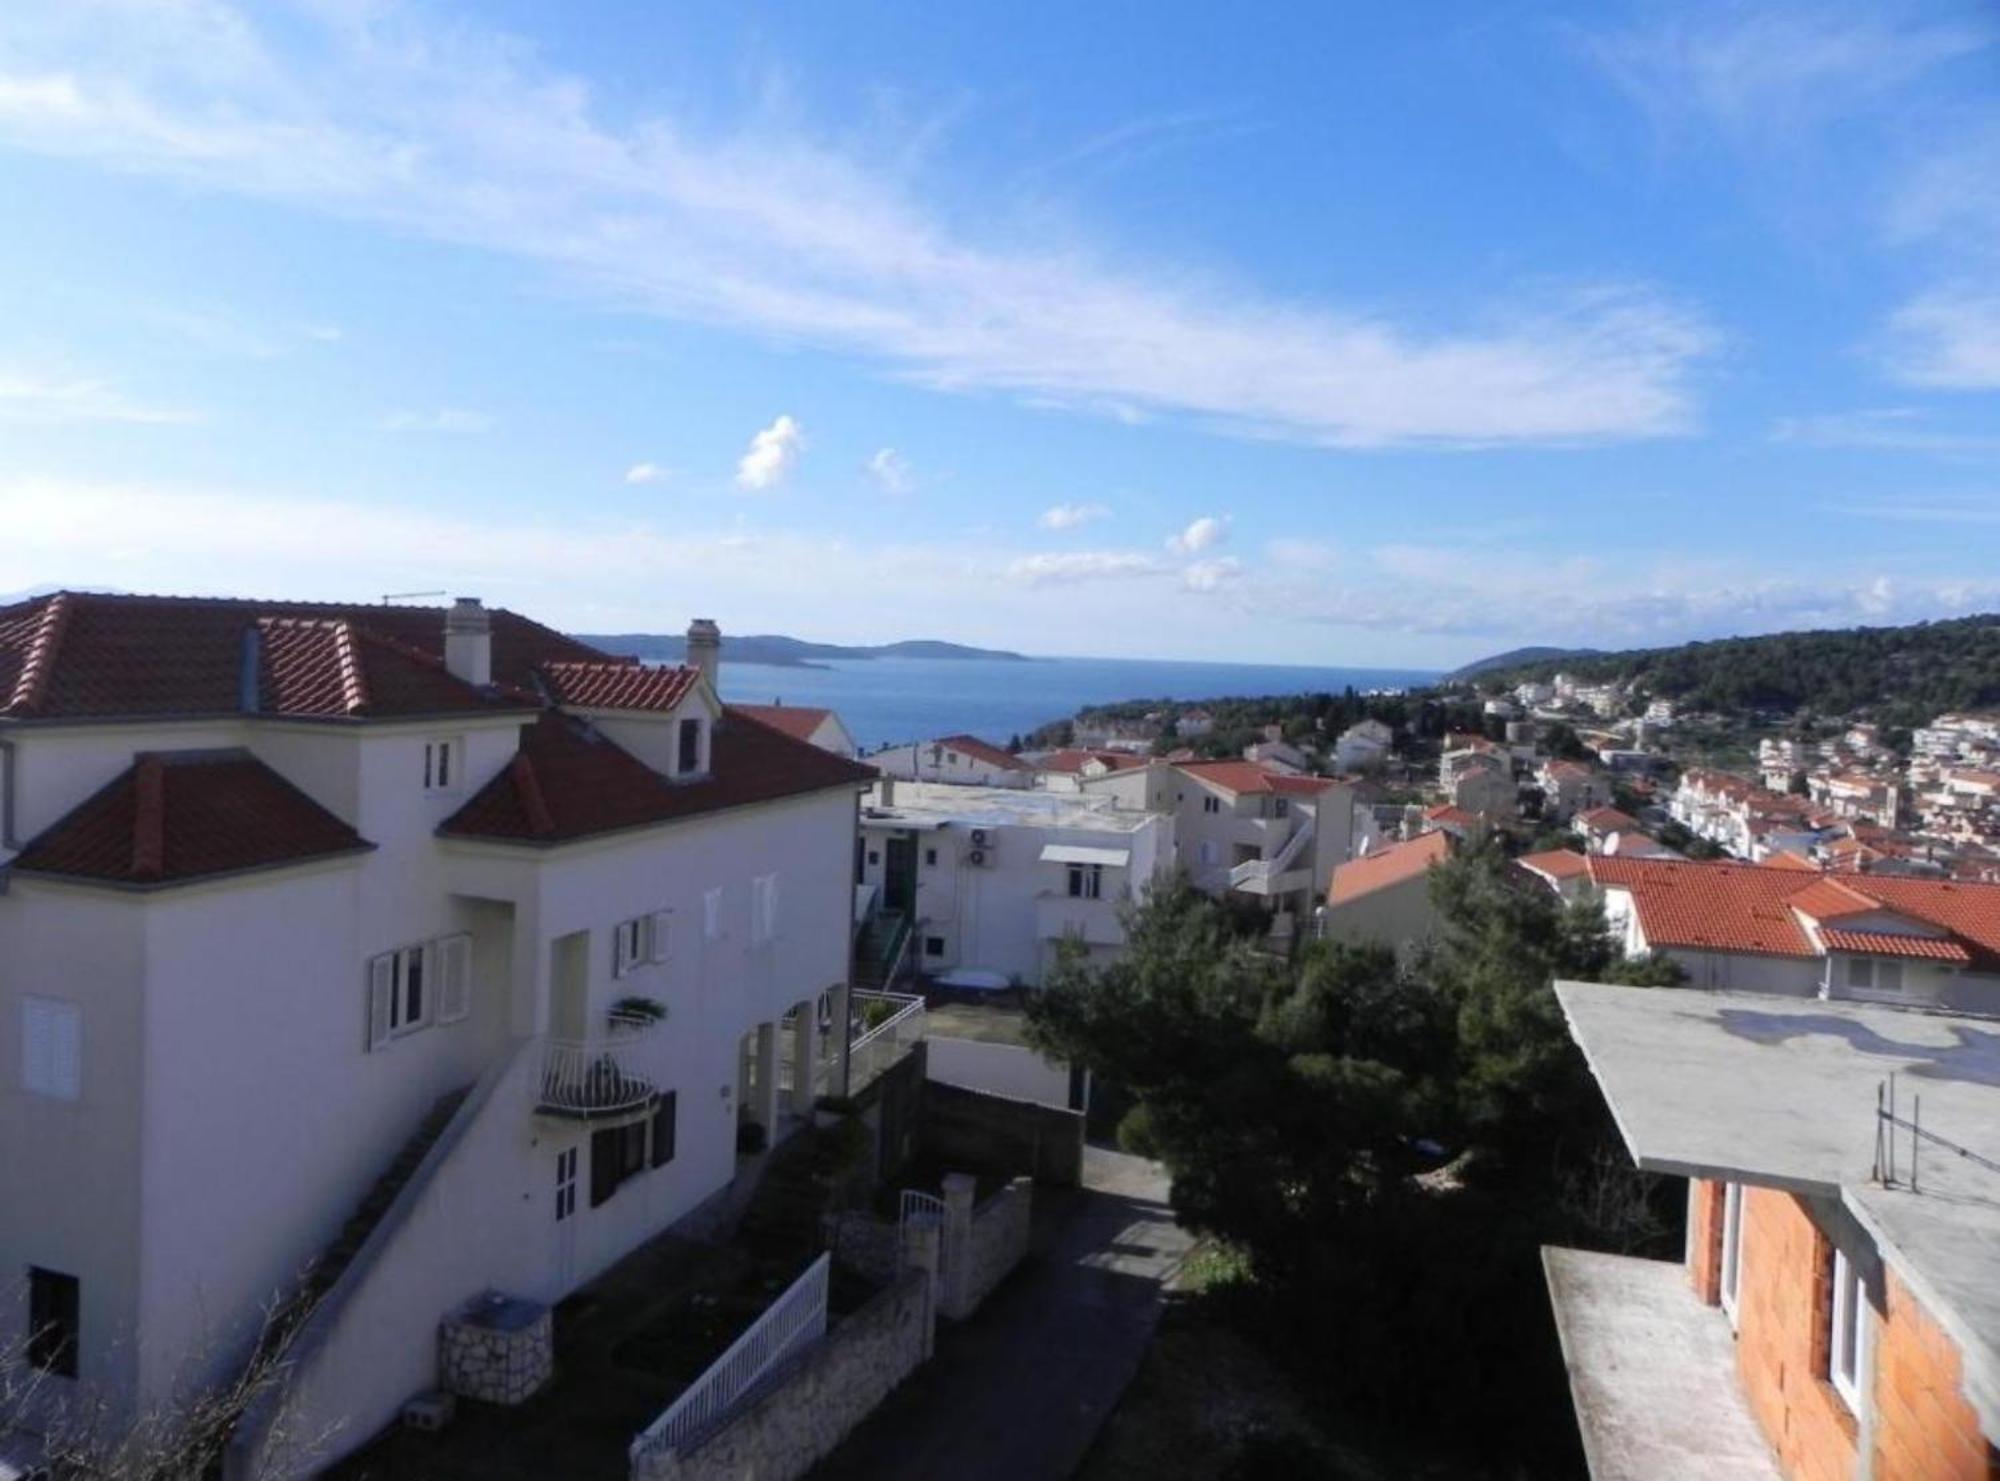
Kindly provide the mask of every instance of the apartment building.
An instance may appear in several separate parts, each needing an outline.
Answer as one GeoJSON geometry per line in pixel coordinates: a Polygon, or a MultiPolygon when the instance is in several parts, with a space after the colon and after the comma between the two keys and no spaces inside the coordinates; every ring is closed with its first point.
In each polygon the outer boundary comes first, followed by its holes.
{"type": "Polygon", "coordinates": [[[1587,1460],[1597,1481],[1707,1476],[1894,1481],[1989,1481],[2000,1472],[2000,1237],[2000,1086],[1987,1022],[1844,1002],[1785,1005],[1768,998],[1556,983],[1562,1009],[1639,1169],[1688,1180],[1689,1216],[1685,1258],[1677,1262],[1550,1248],[1543,1255],[1587,1460]]]}
{"type": "MultiPolygon", "coordinates": [[[[35,1423],[82,1404],[128,1420],[241,1369],[266,1305],[295,1294],[307,1269],[325,1299],[294,1345],[287,1399],[299,1434],[335,1427],[334,1451],[360,1443],[436,1380],[439,1317],[485,1289],[551,1303],[732,1184],[742,1125],[777,1138],[826,1082],[844,1026],[855,815],[869,771],[722,706],[714,686],[721,638],[711,622],[689,629],[689,667],[656,668],[603,654],[522,617],[462,598],[449,610],[65,594],[0,609],[0,1277],[0,1349],[54,1320],[30,1357],[45,1371],[35,1423]],[[394,1195],[360,1218],[371,1187],[394,1195]]],[[[286,1473],[256,1423],[237,1433],[236,1474],[286,1473]]]]}
{"type": "Polygon", "coordinates": [[[1443,919],[1430,898],[1430,870],[1451,858],[1456,835],[1436,829],[1409,840],[1388,844],[1335,867],[1317,930],[1321,938],[1353,945],[1372,944],[1401,948],[1422,941],[1434,934],[1443,919]]]}
{"type": "Polygon", "coordinates": [[[1034,784],[1036,769],[1030,762],[976,737],[963,734],[887,747],[869,754],[865,761],[883,775],[900,780],[949,783],[986,787],[1027,788],[1034,784]]]}

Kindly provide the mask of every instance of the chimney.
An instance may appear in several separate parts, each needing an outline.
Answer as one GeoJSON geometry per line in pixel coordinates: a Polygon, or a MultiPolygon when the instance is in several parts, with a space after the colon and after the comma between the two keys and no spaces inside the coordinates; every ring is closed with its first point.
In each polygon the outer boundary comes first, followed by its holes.
{"type": "Polygon", "coordinates": [[[448,671],[457,678],[476,686],[485,687],[492,683],[490,618],[478,597],[458,597],[445,615],[445,661],[448,671]]]}
{"type": "Polygon", "coordinates": [[[710,618],[697,618],[691,622],[686,635],[685,660],[688,665],[698,668],[713,686],[719,686],[720,649],[722,641],[719,626],[710,618]]]}

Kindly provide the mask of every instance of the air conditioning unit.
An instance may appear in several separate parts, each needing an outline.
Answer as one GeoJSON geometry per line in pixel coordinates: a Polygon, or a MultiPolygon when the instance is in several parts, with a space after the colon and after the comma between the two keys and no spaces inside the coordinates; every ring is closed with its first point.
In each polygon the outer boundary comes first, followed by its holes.
{"type": "Polygon", "coordinates": [[[982,849],[988,846],[988,830],[984,828],[973,828],[970,833],[971,844],[976,849],[982,849]]]}
{"type": "Polygon", "coordinates": [[[984,849],[975,848],[967,854],[967,862],[974,867],[982,867],[986,865],[988,856],[984,849]]]}

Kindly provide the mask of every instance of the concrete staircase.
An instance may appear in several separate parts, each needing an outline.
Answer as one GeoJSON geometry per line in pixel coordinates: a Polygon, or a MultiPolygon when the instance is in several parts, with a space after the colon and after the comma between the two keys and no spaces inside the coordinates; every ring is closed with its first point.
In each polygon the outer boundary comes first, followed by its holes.
{"type": "Polygon", "coordinates": [[[464,1087],[439,1097],[384,1171],[379,1175],[333,1241],[312,1268],[305,1282],[305,1304],[315,1303],[338,1280],[462,1104],[470,1088],[464,1087]]]}
{"type": "Polygon", "coordinates": [[[815,1131],[809,1129],[799,1132],[774,1151],[753,1198],[737,1228],[735,1242],[763,1266],[791,1268],[813,1258],[825,1247],[820,1220],[829,1203],[827,1184],[821,1179],[815,1131]]]}
{"type": "Polygon", "coordinates": [[[889,989],[906,974],[909,957],[906,951],[912,929],[908,916],[904,912],[884,910],[871,917],[856,939],[851,978],[853,987],[869,990],[889,989]]]}

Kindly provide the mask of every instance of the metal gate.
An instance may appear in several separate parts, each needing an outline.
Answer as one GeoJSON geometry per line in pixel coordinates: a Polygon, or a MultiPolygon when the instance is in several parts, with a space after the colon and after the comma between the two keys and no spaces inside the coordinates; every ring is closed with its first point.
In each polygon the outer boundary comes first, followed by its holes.
{"type": "Polygon", "coordinates": [[[909,1260],[909,1233],[914,1228],[936,1229],[937,1234],[938,1263],[936,1273],[939,1289],[943,1288],[950,1258],[945,1203],[941,1198],[919,1191],[905,1189],[901,1196],[898,1238],[898,1268],[907,1268],[909,1260]]]}

